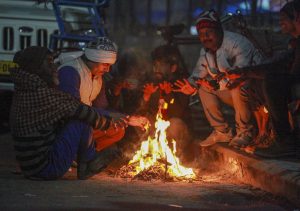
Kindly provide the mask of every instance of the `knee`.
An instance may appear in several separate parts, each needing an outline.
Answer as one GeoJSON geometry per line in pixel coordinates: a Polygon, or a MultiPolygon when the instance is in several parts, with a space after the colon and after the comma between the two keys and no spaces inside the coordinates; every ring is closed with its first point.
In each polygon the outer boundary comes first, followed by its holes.
{"type": "Polygon", "coordinates": [[[239,99],[245,101],[249,101],[249,91],[248,87],[241,86],[239,87],[235,87],[237,88],[232,89],[232,96],[234,100],[239,99]]]}
{"type": "Polygon", "coordinates": [[[210,92],[207,88],[201,87],[200,87],[198,91],[199,97],[202,98],[204,97],[208,94],[210,94],[210,92]]]}

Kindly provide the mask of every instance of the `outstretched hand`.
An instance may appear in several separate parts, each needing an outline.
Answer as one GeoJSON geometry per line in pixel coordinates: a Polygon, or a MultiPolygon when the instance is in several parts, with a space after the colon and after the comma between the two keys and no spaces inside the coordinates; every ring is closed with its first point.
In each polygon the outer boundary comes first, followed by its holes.
{"type": "Polygon", "coordinates": [[[150,122],[146,117],[137,115],[133,115],[129,117],[129,122],[127,123],[131,126],[138,127],[142,129],[142,130],[146,130],[150,125],[150,122]]]}
{"type": "Polygon", "coordinates": [[[143,97],[146,102],[148,102],[152,94],[156,92],[159,87],[160,86],[156,86],[152,83],[148,83],[144,85],[143,94],[144,92],[143,97]]]}
{"type": "Polygon", "coordinates": [[[159,84],[159,88],[167,94],[170,94],[173,90],[173,86],[170,82],[164,81],[163,82],[159,84]]]}
{"type": "Polygon", "coordinates": [[[181,80],[177,80],[174,84],[174,85],[179,88],[177,89],[173,89],[174,92],[180,92],[184,94],[189,95],[193,94],[196,90],[196,88],[195,88],[189,83],[187,79],[183,79],[181,82],[181,80]]]}
{"type": "Polygon", "coordinates": [[[199,79],[196,81],[196,85],[197,83],[198,85],[203,87],[207,89],[213,91],[211,90],[215,90],[217,89],[216,84],[213,84],[213,81],[209,81],[205,79],[199,79]]]}

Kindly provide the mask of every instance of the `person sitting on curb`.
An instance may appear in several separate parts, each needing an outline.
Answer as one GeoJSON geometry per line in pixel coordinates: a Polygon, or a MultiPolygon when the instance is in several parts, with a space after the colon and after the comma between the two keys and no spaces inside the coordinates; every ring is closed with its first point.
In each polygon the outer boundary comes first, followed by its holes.
{"type": "MultiPolygon", "coordinates": [[[[101,130],[105,130],[113,124],[111,118],[103,115],[93,108],[87,105],[82,103],[77,99],[70,95],[59,91],[55,88],[58,83],[57,72],[57,68],[53,61],[53,54],[45,47],[32,46],[16,53],[13,60],[19,67],[10,70],[11,76],[15,86],[15,90],[11,107],[10,120],[11,133],[14,140],[14,146],[17,160],[25,177],[31,179],[40,179],[51,180],[60,178],[67,172],[71,165],[73,160],[77,159],[78,164],[77,173],[78,179],[86,179],[100,172],[116,155],[108,149],[96,154],[93,140],[92,139],[92,128],[101,130]]],[[[123,124],[127,124],[127,120],[124,120],[123,124]]]]}
{"type": "Polygon", "coordinates": [[[231,81],[225,78],[218,80],[219,76],[231,69],[237,67],[241,67],[259,64],[263,58],[259,52],[247,38],[239,34],[223,30],[220,20],[215,11],[211,10],[202,13],[197,20],[197,27],[199,38],[204,47],[201,51],[197,64],[190,79],[197,78],[196,84],[200,85],[199,90],[193,86],[187,80],[181,81],[177,81],[175,85],[179,88],[175,91],[184,93],[189,95],[194,94],[198,91],[206,117],[213,128],[214,129],[210,136],[199,144],[203,147],[210,146],[218,142],[230,142],[230,145],[238,148],[246,145],[255,137],[255,127],[253,123],[253,117],[249,102],[249,97],[245,91],[249,84],[249,80],[242,80],[238,79],[231,81]],[[230,105],[235,109],[236,136],[234,136],[233,131],[229,126],[221,110],[220,101],[230,105]]]}
{"type": "MultiPolygon", "coordinates": [[[[100,37],[95,41],[90,41],[84,51],[66,55],[63,54],[58,57],[61,64],[58,71],[59,77],[59,89],[74,96],[84,103],[88,105],[92,106],[98,110],[103,112],[103,109],[108,109],[108,104],[105,93],[105,89],[103,77],[104,74],[110,71],[111,65],[115,63],[117,55],[117,47],[112,41],[105,37],[100,37]]],[[[125,128],[121,127],[117,128],[113,126],[104,131],[100,130],[93,130],[93,139],[95,139],[96,146],[96,150],[100,151],[122,139],[125,133],[125,128]]],[[[103,113],[115,119],[123,119],[129,118],[127,123],[131,126],[139,126],[142,130],[147,123],[148,125],[148,121],[145,117],[134,115],[128,117],[124,114],[114,111],[107,112],[107,110],[103,113]]]]}
{"type": "MultiPolygon", "coordinates": [[[[269,113],[274,130],[275,138],[271,146],[267,148],[259,148],[255,149],[254,154],[266,158],[279,158],[289,156],[295,156],[296,152],[295,132],[300,132],[298,131],[293,131],[289,119],[288,104],[293,107],[292,109],[294,113],[299,112],[299,103],[300,65],[300,32],[299,28],[300,20],[300,5],[299,1],[293,1],[285,4],[280,11],[280,25],[282,32],[291,35],[293,38],[293,47],[288,52],[273,59],[273,61],[262,65],[246,68],[241,72],[239,69],[230,71],[227,77],[235,77],[256,78],[259,76],[263,81],[264,97],[267,109],[269,113]]],[[[299,126],[297,124],[295,128],[299,130],[299,126]]]]}
{"type": "Polygon", "coordinates": [[[188,73],[183,68],[180,62],[180,53],[176,47],[169,45],[162,45],[155,48],[151,53],[153,69],[148,81],[144,83],[143,94],[138,112],[148,117],[153,123],[155,118],[160,106],[161,106],[163,118],[170,121],[170,126],[167,130],[167,136],[168,140],[174,139],[176,142],[177,154],[182,162],[184,160],[189,160],[193,159],[189,157],[192,153],[188,150],[192,142],[191,123],[190,119],[189,96],[177,92],[173,92],[173,83],[177,80],[181,80],[188,77],[188,73]],[[163,106],[165,102],[168,104],[167,108],[163,106]]]}

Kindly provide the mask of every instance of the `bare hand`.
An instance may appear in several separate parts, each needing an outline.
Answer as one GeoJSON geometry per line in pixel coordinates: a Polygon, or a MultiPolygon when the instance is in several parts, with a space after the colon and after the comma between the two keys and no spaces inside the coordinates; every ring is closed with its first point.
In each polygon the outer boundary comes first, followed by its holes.
{"type": "Polygon", "coordinates": [[[166,81],[163,82],[159,84],[159,88],[167,94],[170,94],[172,92],[173,88],[171,83],[166,81]]]}
{"type": "Polygon", "coordinates": [[[206,88],[207,89],[213,91],[211,90],[216,90],[216,86],[215,88],[208,80],[204,79],[199,79],[196,81],[196,85],[197,83],[198,85],[206,88]]]}
{"type": "Polygon", "coordinates": [[[177,89],[173,89],[174,92],[180,92],[184,94],[189,95],[193,94],[196,90],[188,81],[189,80],[183,79],[182,81],[178,80],[174,83],[174,85],[179,88],[177,89]]]}
{"type": "Polygon", "coordinates": [[[150,122],[146,117],[135,115],[132,116],[131,117],[130,115],[128,124],[131,126],[138,127],[144,130],[146,130],[147,126],[148,128],[150,124],[150,122]]]}
{"type": "Polygon", "coordinates": [[[150,98],[152,94],[156,92],[159,87],[154,85],[153,83],[148,83],[144,85],[143,93],[144,91],[143,97],[146,102],[149,101],[150,98]]]}

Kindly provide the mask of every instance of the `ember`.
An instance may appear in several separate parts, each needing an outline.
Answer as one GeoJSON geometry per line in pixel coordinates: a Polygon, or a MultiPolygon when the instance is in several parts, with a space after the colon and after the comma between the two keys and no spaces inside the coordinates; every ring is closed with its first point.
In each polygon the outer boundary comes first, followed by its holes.
{"type": "Polygon", "coordinates": [[[166,129],[170,126],[170,122],[163,120],[162,115],[161,108],[157,114],[155,126],[156,130],[154,138],[148,136],[148,140],[142,142],[140,150],[137,151],[128,165],[122,167],[117,173],[117,175],[123,178],[128,178],[145,180],[158,179],[163,179],[168,181],[183,180],[193,180],[196,176],[191,168],[186,168],[180,165],[178,157],[175,156],[176,150],[176,144],[175,140],[172,140],[173,150],[168,146],[168,141],[166,137],[166,129]]]}

